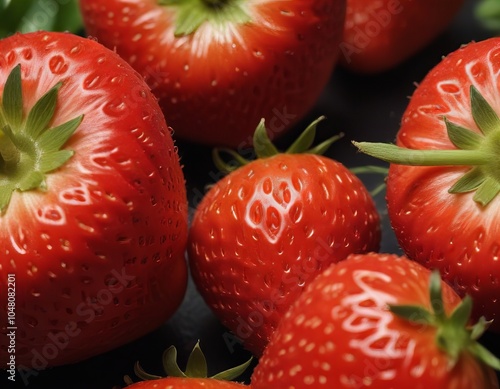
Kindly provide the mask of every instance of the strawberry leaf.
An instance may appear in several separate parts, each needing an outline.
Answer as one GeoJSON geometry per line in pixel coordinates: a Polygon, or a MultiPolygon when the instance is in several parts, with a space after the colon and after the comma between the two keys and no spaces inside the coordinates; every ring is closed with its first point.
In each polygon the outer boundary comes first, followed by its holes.
{"type": "Polygon", "coordinates": [[[492,353],[478,342],[474,342],[469,346],[468,350],[479,359],[484,363],[489,366],[496,370],[500,370],[500,360],[492,353]]]}
{"type": "Polygon", "coordinates": [[[473,198],[477,202],[484,206],[491,202],[500,192],[500,183],[496,179],[491,177],[487,177],[484,181],[478,188],[473,198]]]}
{"type": "Polygon", "coordinates": [[[311,123],[300,135],[292,144],[286,151],[286,153],[293,154],[301,153],[307,151],[312,145],[316,136],[317,125],[326,118],[324,116],[320,116],[320,117],[311,123]]]}
{"type": "Polygon", "coordinates": [[[214,148],[212,151],[212,158],[214,163],[218,170],[225,173],[229,173],[235,170],[239,167],[244,165],[250,162],[244,158],[236,152],[230,149],[226,148],[214,148]],[[232,157],[231,163],[225,162],[221,156],[222,152],[227,154],[232,157]]]}
{"type": "Polygon", "coordinates": [[[213,375],[211,378],[228,381],[234,380],[241,375],[247,370],[251,363],[253,359],[254,358],[251,358],[242,364],[226,370],[217,374],[213,375]]]}
{"type": "Polygon", "coordinates": [[[175,346],[171,346],[163,353],[163,364],[164,370],[167,376],[178,377],[187,377],[185,373],[182,371],[177,362],[177,350],[175,346]]]}
{"type": "Polygon", "coordinates": [[[150,380],[154,380],[162,378],[161,376],[154,375],[146,372],[142,367],[139,362],[135,362],[137,363],[134,366],[134,372],[140,379],[145,381],[150,380]]]}
{"type": "Polygon", "coordinates": [[[245,10],[245,2],[241,0],[160,0],[158,3],[163,6],[175,8],[177,11],[174,34],[178,37],[190,35],[199,29],[204,23],[208,23],[214,28],[222,30],[229,24],[244,24],[251,20],[248,14],[245,10]]]}
{"type": "Polygon", "coordinates": [[[83,28],[82,20],[79,8],[78,0],[53,1],[48,5],[46,0],[13,0],[9,1],[3,0],[0,3],[0,19],[2,22],[0,26],[0,37],[5,37],[17,32],[25,33],[43,30],[50,31],[69,31],[75,33],[79,33],[83,28]]]}
{"type": "Polygon", "coordinates": [[[474,120],[482,132],[486,135],[496,130],[500,130],[500,120],[498,116],[494,110],[476,88],[472,85],[470,88],[471,104],[471,110],[474,120]]]}
{"type": "MultiPolygon", "coordinates": [[[[208,373],[207,362],[198,341],[191,352],[188,359],[185,372],[180,368],[177,362],[177,350],[174,345],[167,348],[163,354],[163,366],[166,376],[188,378],[207,378],[208,373]]],[[[209,378],[228,381],[233,380],[242,374],[250,365],[253,359],[252,356],[248,361],[240,365],[221,372],[210,377],[209,378]]],[[[145,372],[137,362],[134,369],[135,374],[142,380],[155,380],[163,377],[154,375],[145,372]]],[[[132,382],[131,378],[125,375],[125,380],[128,384],[132,382]]]]}
{"type": "MultiPolygon", "coordinates": [[[[0,106],[0,119],[2,126],[0,130],[0,181],[4,189],[24,191],[37,189],[43,191],[47,190],[45,177],[46,173],[52,172],[61,167],[69,160],[75,152],[61,149],[74,133],[83,119],[82,115],[65,123],[53,128],[48,127],[54,116],[57,104],[58,93],[63,83],[58,83],[42,96],[31,108],[26,118],[24,116],[23,107],[21,67],[18,65],[13,68],[6,81],[0,106]]],[[[12,195],[3,195],[0,204],[0,212],[4,213],[12,195]]]]}
{"type": "Polygon", "coordinates": [[[184,6],[180,8],[177,17],[177,22],[175,32],[175,36],[177,37],[189,35],[193,33],[207,20],[207,16],[200,12],[196,12],[196,9],[191,2],[184,6]]]}
{"type": "MultiPolygon", "coordinates": [[[[321,116],[310,124],[303,132],[284,153],[291,154],[306,153],[311,154],[322,155],[331,145],[334,142],[341,138],[343,134],[334,135],[321,143],[315,147],[310,148],[316,134],[316,130],[318,123],[325,119],[321,116]]],[[[215,148],[212,153],[213,162],[221,172],[229,173],[250,162],[235,151],[225,148],[215,148]],[[221,157],[222,152],[226,153],[232,158],[230,163],[225,162],[221,157]]],[[[253,138],[253,147],[256,158],[266,158],[274,156],[281,153],[272,142],[268,135],[268,132],[265,125],[265,120],[263,117],[256,128],[253,138]]]]}
{"type": "MultiPolygon", "coordinates": [[[[79,33],[83,28],[83,24],[82,17],[80,12],[78,0],[67,0],[63,2],[59,1],[59,5],[58,12],[55,13],[50,27],[48,30],[53,31],[70,31],[75,33],[79,33]]],[[[43,1],[38,1],[38,8],[36,11],[40,12],[40,9],[43,9],[44,5],[43,1]]]]}
{"type": "Polygon", "coordinates": [[[191,352],[187,362],[185,374],[189,377],[198,377],[203,378],[207,377],[207,362],[203,353],[199,345],[199,340],[191,352]]]}
{"type": "Polygon", "coordinates": [[[446,318],[446,314],[444,308],[444,303],[442,297],[442,292],[440,272],[436,271],[432,271],[431,273],[429,287],[430,300],[433,311],[434,316],[436,317],[438,321],[444,321],[446,318]]]}
{"type": "Polygon", "coordinates": [[[25,126],[25,132],[33,139],[37,139],[42,132],[46,129],[54,114],[57,101],[57,95],[58,91],[62,85],[62,83],[58,83],[37,101],[29,113],[27,119],[25,126]]]}
{"type": "Polygon", "coordinates": [[[456,326],[461,328],[466,327],[469,321],[471,315],[473,302],[470,296],[465,296],[461,304],[457,305],[451,314],[449,320],[456,326]]]}
{"type": "Polygon", "coordinates": [[[25,175],[24,175],[17,185],[17,189],[21,191],[27,191],[31,190],[35,188],[45,189],[44,180],[44,176],[41,172],[37,171],[32,171],[25,175]]]}
{"type": "Polygon", "coordinates": [[[258,158],[265,158],[273,156],[278,154],[279,152],[273,144],[268,136],[267,131],[265,124],[265,120],[261,119],[254,133],[253,142],[253,146],[255,151],[258,158]]]}
{"type": "Polygon", "coordinates": [[[8,163],[11,165],[19,162],[20,158],[19,150],[25,150],[29,149],[28,143],[23,138],[19,139],[15,137],[9,125],[5,125],[2,129],[3,136],[0,139],[0,146],[2,159],[4,163],[8,163]]]}
{"type": "Polygon", "coordinates": [[[484,182],[485,178],[483,173],[479,167],[475,167],[462,176],[448,191],[450,193],[463,193],[470,192],[475,190],[484,182]]]}
{"type": "Polygon", "coordinates": [[[482,317],[473,327],[467,327],[469,322],[472,310],[472,300],[468,295],[457,305],[448,317],[445,311],[442,293],[442,280],[439,272],[435,270],[431,272],[429,283],[429,295],[432,312],[422,306],[412,305],[390,305],[389,308],[395,315],[412,323],[427,324],[436,328],[436,334],[435,339],[437,347],[447,353],[450,368],[453,368],[460,358],[463,352],[467,352],[471,353],[488,365],[496,369],[500,369],[500,360],[477,342],[477,340],[485,331],[489,323],[482,317]]]}
{"type": "Polygon", "coordinates": [[[0,183],[0,210],[3,210],[7,208],[10,202],[14,189],[15,189],[12,183],[0,183]]]}
{"type": "Polygon", "coordinates": [[[433,324],[435,319],[429,310],[424,307],[419,306],[415,305],[389,305],[390,311],[400,318],[411,321],[411,322],[421,324],[433,324]]]}
{"type": "Polygon", "coordinates": [[[487,28],[494,31],[500,32],[500,2],[497,0],[481,0],[476,6],[475,11],[475,15],[478,20],[487,28]]]}
{"type": "Polygon", "coordinates": [[[41,156],[38,163],[39,171],[45,173],[50,172],[58,168],[70,159],[75,153],[71,150],[59,150],[53,152],[45,153],[41,156]]]}
{"type": "Polygon", "coordinates": [[[32,0],[14,1],[3,1],[0,14],[0,19],[2,22],[0,28],[0,32],[2,37],[7,36],[17,31],[22,31],[20,28],[24,17],[28,9],[34,4],[36,0],[32,0]]]}
{"type": "Polygon", "coordinates": [[[9,75],[6,81],[2,98],[3,106],[3,113],[6,121],[10,123],[13,126],[19,126],[22,120],[23,106],[23,101],[21,85],[21,66],[17,65],[9,75]]]}
{"type": "Polygon", "coordinates": [[[329,138],[323,142],[312,148],[306,151],[308,153],[318,155],[323,155],[333,143],[342,138],[345,135],[342,133],[340,133],[329,138]]]}
{"type": "Polygon", "coordinates": [[[460,149],[469,150],[473,150],[479,147],[482,142],[484,138],[480,135],[466,128],[457,125],[449,121],[446,117],[444,120],[446,125],[449,138],[456,147],[460,149]]]}
{"type": "Polygon", "coordinates": [[[38,140],[39,147],[49,152],[56,151],[60,149],[66,143],[76,130],[82,121],[84,116],[82,115],[65,123],[59,126],[49,129],[42,134],[41,135],[38,140]]]}
{"type": "Polygon", "coordinates": [[[477,340],[482,336],[489,326],[493,321],[491,320],[487,321],[484,316],[482,316],[478,319],[477,323],[472,326],[470,336],[472,340],[477,340]]]}

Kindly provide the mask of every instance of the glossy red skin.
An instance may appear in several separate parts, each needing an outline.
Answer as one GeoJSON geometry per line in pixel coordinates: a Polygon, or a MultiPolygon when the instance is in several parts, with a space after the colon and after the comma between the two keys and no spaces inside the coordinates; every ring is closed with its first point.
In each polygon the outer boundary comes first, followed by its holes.
{"type": "Polygon", "coordinates": [[[175,38],[173,34],[173,11],[158,4],[157,0],[79,0],[87,33],[115,50],[144,76],[158,97],[168,122],[174,130],[176,137],[211,145],[225,145],[234,148],[251,146],[253,133],[261,118],[266,118],[272,137],[282,135],[307,113],[315,103],[328,81],[337,59],[345,12],[345,0],[288,0],[248,1],[246,5],[253,17],[252,22],[234,28],[236,35],[224,40],[210,25],[201,26],[193,36],[175,38]]]}
{"type": "Polygon", "coordinates": [[[53,125],[60,124],[81,114],[85,115],[83,121],[65,147],[76,152],[63,167],[47,176],[47,191],[15,192],[6,214],[0,217],[0,289],[4,291],[1,306],[0,360],[3,367],[7,359],[6,297],[8,274],[15,274],[15,362],[19,369],[37,369],[74,362],[102,353],[139,337],[158,327],[176,310],[185,292],[187,275],[184,253],[187,236],[187,202],[183,175],[171,135],[155,99],[139,75],[117,55],[95,41],[69,34],[40,32],[27,35],[15,35],[0,42],[0,89],[14,65],[21,64],[25,110],[58,81],[62,81],[53,125]]]}
{"type": "Polygon", "coordinates": [[[199,378],[186,378],[171,377],[149,381],[142,381],[126,387],[132,389],[205,389],[237,389],[250,388],[250,386],[230,381],[225,381],[207,378],[203,379],[199,378]]]}
{"type": "MultiPolygon", "coordinates": [[[[360,180],[340,163],[325,157],[308,154],[279,154],[269,158],[256,160],[240,168],[216,183],[199,204],[190,227],[188,249],[192,276],[202,296],[225,326],[256,356],[260,356],[271,335],[282,316],[301,292],[306,284],[330,264],[344,259],[348,254],[378,250],[380,242],[379,217],[372,199],[360,180]]],[[[228,334],[227,342],[236,340],[228,334]]]]}
{"type": "MultiPolygon", "coordinates": [[[[366,255],[352,255],[345,260],[329,268],[313,280],[282,320],[252,375],[251,384],[253,389],[349,388],[398,389],[402,388],[485,389],[499,388],[494,370],[481,364],[469,354],[463,354],[454,368],[450,370],[446,354],[440,351],[435,341],[436,327],[416,324],[397,317],[387,309],[387,304],[418,304],[430,309],[429,288],[429,270],[415,262],[403,257],[389,254],[370,254],[366,255]]],[[[444,309],[449,313],[460,301],[460,297],[443,281],[444,309]]]]}
{"type": "Polygon", "coordinates": [[[446,30],[463,5],[464,0],[347,0],[346,18],[341,47],[340,63],[348,69],[355,72],[368,74],[382,72],[394,68],[421,50],[446,30]]]}
{"type": "MultiPolygon", "coordinates": [[[[490,328],[498,331],[500,327],[500,284],[497,276],[500,272],[500,225],[498,218],[500,211],[500,198],[496,198],[486,208],[472,201],[473,193],[453,195],[446,192],[468,169],[463,167],[415,167],[391,165],[387,185],[387,200],[389,216],[399,243],[407,255],[428,267],[439,269],[446,280],[462,295],[469,294],[474,300],[475,317],[484,315],[488,319],[496,319],[490,328]]],[[[397,136],[397,145],[414,149],[455,149],[447,136],[443,115],[451,121],[475,131],[479,131],[471,115],[469,93],[471,82],[475,85],[488,101],[493,102],[493,107],[500,113],[500,106],[495,102],[498,98],[498,78],[491,78],[494,73],[500,71],[500,38],[470,44],[450,54],[431,71],[415,91],[403,117],[401,127],[397,136]]]]}

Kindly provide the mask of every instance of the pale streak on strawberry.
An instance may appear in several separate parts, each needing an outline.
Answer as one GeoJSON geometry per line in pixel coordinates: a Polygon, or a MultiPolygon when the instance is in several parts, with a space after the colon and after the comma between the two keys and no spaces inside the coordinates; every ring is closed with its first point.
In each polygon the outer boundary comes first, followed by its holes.
{"type": "MultiPolygon", "coordinates": [[[[176,22],[176,13],[166,13],[160,8],[156,8],[137,19],[136,24],[147,24],[154,20],[164,20],[166,27],[165,32],[159,36],[161,43],[167,45],[175,45],[178,49],[185,45],[189,45],[193,59],[201,59],[209,55],[210,47],[216,45],[223,45],[229,43],[237,44],[247,51],[252,52],[251,48],[247,46],[245,38],[241,34],[241,27],[237,23],[216,25],[215,23],[205,23],[199,26],[197,30],[190,35],[182,36],[175,36],[176,22]]],[[[255,6],[244,5],[246,13],[250,15],[256,24],[262,23],[265,26],[265,19],[259,18],[260,14],[254,10],[255,6]]]]}
{"type": "MultiPolygon", "coordinates": [[[[480,90],[483,96],[492,106],[498,113],[499,104],[498,97],[497,82],[500,72],[492,67],[496,60],[494,57],[499,55],[497,48],[489,51],[486,56],[486,60],[478,60],[467,63],[464,68],[467,75],[472,85],[473,85],[480,90]],[[480,66],[482,67],[486,66],[487,73],[489,76],[489,81],[485,83],[480,84],[476,82],[477,75],[476,70],[472,69],[476,66],[480,66]]],[[[466,109],[470,111],[470,108],[467,104],[466,109]]]]}
{"type": "Polygon", "coordinates": [[[21,226],[10,223],[7,226],[8,236],[13,248],[19,253],[23,255],[26,254],[27,250],[26,250],[24,241],[25,239],[25,233],[21,226]],[[16,229],[17,231],[15,232],[12,230],[16,229]]]}
{"type": "MultiPolygon", "coordinates": [[[[466,91],[461,87],[459,79],[448,79],[437,83],[436,88],[446,101],[448,110],[446,117],[453,121],[460,121],[464,124],[468,124],[470,123],[468,111],[470,111],[470,107],[467,100],[466,91]]],[[[442,121],[438,117],[438,122],[443,125],[442,121]]]]}
{"type": "MultiPolygon", "coordinates": [[[[464,64],[464,72],[470,83],[466,83],[456,78],[452,78],[438,82],[436,86],[440,94],[446,101],[449,109],[445,116],[450,120],[463,125],[468,128],[474,128],[479,133],[480,131],[470,115],[469,90],[469,85],[474,85],[497,112],[500,110],[500,101],[498,101],[498,92],[496,88],[497,83],[500,73],[493,68],[494,58],[496,50],[490,50],[486,56],[486,60],[483,58],[473,61],[464,64]],[[487,77],[487,81],[482,80],[480,84],[477,81],[477,66],[482,67],[482,70],[486,70],[487,77]],[[456,91],[451,91],[449,87],[456,88],[456,91]]],[[[462,64],[462,60],[456,62],[457,67],[462,64]]]]}
{"type": "Polygon", "coordinates": [[[91,204],[91,199],[90,192],[88,186],[81,182],[72,187],[65,188],[60,191],[58,197],[60,202],[71,205],[86,205],[91,204]]]}
{"type": "Polygon", "coordinates": [[[67,223],[67,219],[66,214],[63,208],[57,204],[44,204],[39,207],[38,212],[34,212],[35,218],[41,223],[46,225],[59,226],[63,226],[67,223]]]}
{"type": "Polygon", "coordinates": [[[290,213],[284,212],[288,209],[292,208],[295,203],[301,198],[301,194],[294,184],[285,180],[272,183],[272,188],[281,187],[283,184],[286,188],[288,199],[276,199],[276,196],[269,196],[265,188],[266,183],[264,182],[255,190],[245,209],[245,221],[248,225],[253,226],[266,236],[269,242],[275,243],[279,241],[283,232],[289,226],[294,224],[294,220],[291,220],[290,213]],[[271,234],[271,230],[268,225],[273,222],[268,217],[269,212],[272,208],[277,209],[276,214],[280,216],[279,225],[276,232],[271,234]],[[260,204],[263,210],[261,220],[257,221],[251,216],[255,213],[253,208],[256,204],[260,204]],[[281,220],[282,216],[290,220],[285,221],[281,220]]]}
{"type": "MultiPolygon", "coordinates": [[[[395,296],[376,289],[364,282],[364,278],[377,279],[389,284],[394,280],[386,274],[369,270],[358,270],[353,272],[352,278],[355,284],[360,288],[361,292],[356,294],[349,295],[344,298],[341,303],[344,306],[349,307],[352,311],[351,315],[342,322],[343,329],[349,333],[362,333],[369,330],[369,334],[365,339],[353,338],[350,342],[351,348],[360,350],[366,355],[380,360],[389,359],[406,359],[410,361],[414,353],[416,342],[412,339],[408,342],[404,348],[397,348],[398,342],[402,337],[401,332],[390,328],[390,323],[394,321],[394,316],[390,311],[386,309],[387,304],[394,304],[398,302],[395,296]],[[381,339],[391,339],[381,348],[373,345],[381,339]],[[362,305],[368,301],[372,301],[377,309],[372,306],[362,305]],[[361,320],[368,317],[371,320],[361,320]]],[[[391,372],[386,372],[387,376],[391,376],[391,372]]]]}

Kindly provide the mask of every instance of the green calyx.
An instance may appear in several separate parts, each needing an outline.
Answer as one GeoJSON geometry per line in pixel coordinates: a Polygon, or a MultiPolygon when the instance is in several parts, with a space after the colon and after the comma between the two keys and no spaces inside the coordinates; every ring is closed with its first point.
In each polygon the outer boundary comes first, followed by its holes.
{"type": "Polygon", "coordinates": [[[441,278],[438,271],[432,271],[430,278],[430,299],[432,308],[431,312],[424,307],[416,305],[389,305],[389,309],[397,316],[405,320],[424,326],[431,326],[436,328],[436,343],[439,349],[447,354],[449,358],[449,366],[451,370],[454,367],[464,353],[468,353],[472,355],[483,363],[497,370],[500,370],[500,360],[477,341],[487,329],[490,323],[482,317],[472,326],[468,325],[472,309],[472,300],[468,295],[456,306],[448,317],[445,311],[442,295],[441,278]]]}
{"type": "Polygon", "coordinates": [[[477,3],[474,10],[476,18],[488,29],[493,31],[500,32],[500,2],[497,0],[482,0],[478,3],[477,3]]]}
{"type": "MultiPolygon", "coordinates": [[[[331,137],[316,146],[312,147],[316,134],[316,130],[319,123],[325,119],[324,115],[312,122],[292,144],[283,152],[279,151],[269,138],[264,119],[261,120],[256,129],[253,136],[253,146],[255,157],[259,159],[271,157],[281,153],[292,154],[298,154],[303,153],[321,155],[325,153],[328,148],[336,141],[343,137],[343,133],[331,137]]],[[[229,173],[250,162],[235,151],[227,148],[215,148],[212,152],[213,161],[217,168],[222,172],[229,173]],[[227,154],[232,158],[230,163],[225,162],[221,155],[223,153],[227,154]]]]}
{"type": "Polygon", "coordinates": [[[227,24],[242,24],[250,22],[250,17],[245,9],[245,5],[246,1],[240,0],[158,0],[159,5],[175,8],[177,12],[175,31],[175,36],[179,37],[189,35],[193,33],[204,23],[209,23],[214,26],[219,27],[223,27],[227,24]]]}
{"type": "Polygon", "coordinates": [[[14,191],[47,190],[45,179],[47,174],[61,167],[70,159],[74,152],[70,150],[60,150],[63,145],[67,142],[83,119],[83,115],[69,121],[56,127],[48,127],[55,113],[58,92],[62,84],[58,83],[40,98],[30,110],[26,118],[23,112],[23,100],[21,84],[21,68],[18,64],[11,72],[5,83],[0,106],[0,213],[5,213],[14,191]]]}
{"type": "MultiPolygon", "coordinates": [[[[185,371],[181,370],[177,363],[177,351],[174,346],[170,346],[163,354],[163,367],[167,377],[198,378],[210,378],[225,381],[230,381],[235,379],[241,375],[250,365],[253,359],[252,356],[249,360],[242,364],[219,373],[208,377],[207,361],[202,351],[198,341],[189,355],[185,371]]],[[[154,375],[148,373],[144,371],[138,361],[134,367],[134,373],[142,380],[154,380],[163,378],[162,376],[154,375]]],[[[130,377],[125,376],[125,381],[127,385],[134,384],[130,377]]]]}
{"type": "Polygon", "coordinates": [[[499,161],[500,149],[500,119],[494,110],[475,87],[471,86],[470,91],[472,116],[481,134],[453,123],[444,118],[449,139],[457,148],[450,150],[419,150],[403,148],[392,144],[361,142],[352,142],[361,152],[391,163],[416,166],[470,166],[469,170],[449,189],[449,193],[456,194],[461,193],[474,192],[474,201],[484,206],[490,203],[500,192],[500,165],[499,161]]]}

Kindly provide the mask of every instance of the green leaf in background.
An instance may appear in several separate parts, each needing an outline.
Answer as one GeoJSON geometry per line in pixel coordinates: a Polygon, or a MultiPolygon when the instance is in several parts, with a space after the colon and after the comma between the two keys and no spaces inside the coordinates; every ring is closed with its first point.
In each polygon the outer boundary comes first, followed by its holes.
{"type": "Polygon", "coordinates": [[[83,28],[77,0],[0,0],[0,38],[8,36],[16,32],[20,32],[24,33],[41,30],[56,31],[69,31],[75,33],[81,33],[83,28]]]}
{"type": "Polygon", "coordinates": [[[500,0],[481,0],[477,5],[475,9],[475,15],[485,28],[489,29],[496,32],[496,33],[500,33],[500,0]]]}

